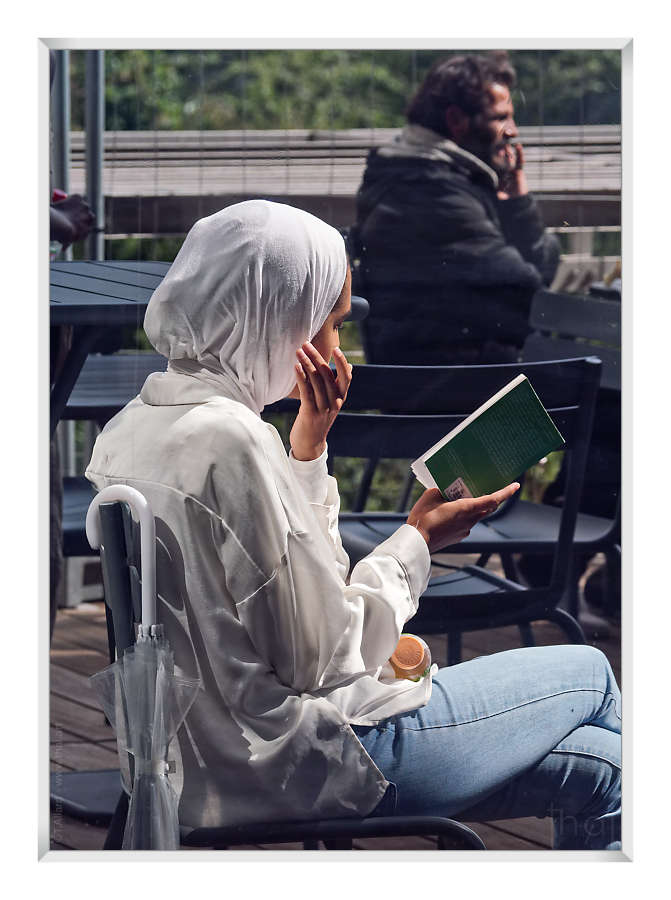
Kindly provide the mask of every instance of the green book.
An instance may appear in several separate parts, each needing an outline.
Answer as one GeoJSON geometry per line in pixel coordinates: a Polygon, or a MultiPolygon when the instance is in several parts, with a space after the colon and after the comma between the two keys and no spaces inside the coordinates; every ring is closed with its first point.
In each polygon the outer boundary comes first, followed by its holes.
{"type": "Polygon", "coordinates": [[[529,468],[549,453],[562,447],[565,442],[546,411],[526,376],[521,373],[412,464],[413,473],[426,488],[439,488],[448,501],[465,497],[476,497],[496,491],[516,480],[529,468]]]}

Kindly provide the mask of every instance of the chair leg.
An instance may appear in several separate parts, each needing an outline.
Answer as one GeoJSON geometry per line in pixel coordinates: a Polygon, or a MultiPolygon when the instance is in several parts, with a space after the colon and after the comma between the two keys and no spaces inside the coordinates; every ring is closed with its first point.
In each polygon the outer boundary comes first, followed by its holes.
{"type": "Polygon", "coordinates": [[[102,850],[122,850],[123,835],[127,818],[129,803],[129,798],[125,791],[122,791],[110,824],[104,845],[102,850]]]}
{"type": "Polygon", "coordinates": [[[606,597],[611,598],[616,590],[616,585],[621,581],[621,547],[618,545],[614,545],[605,551],[606,564],[605,567],[605,585],[606,597]]]}
{"type": "Polygon", "coordinates": [[[577,644],[588,644],[583,631],[578,621],[566,611],[556,607],[546,613],[545,617],[547,620],[559,625],[568,636],[571,642],[577,644]]]}
{"type": "Polygon", "coordinates": [[[508,553],[499,553],[505,576],[508,580],[519,583],[521,579],[518,569],[512,554],[508,553]]]}
{"type": "Polygon", "coordinates": [[[536,646],[534,636],[531,625],[528,621],[523,623],[519,623],[518,627],[523,645],[525,647],[532,647],[536,646]]]}
{"type": "Polygon", "coordinates": [[[323,840],[326,850],[353,850],[351,838],[341,837],[343,838],[332,838],[323,840]]]}
{"type": "Polygon", "coordinates": [[[437,850],[465,850],[470,851],[487,849],[481,840],[480,842],[481,846],[462,837],[455,837],[442,834],[438,836],[437,850]]]}
{"type": "Polygon", "coordinates": [[[578,620],[579,610],[579,581],[582,573],[581,568],[584,568],[579,563],[582,557],[574,555],[570,561],[570,568],[566,583],[567,585],[566,592],[562,600],[562,606],[574,619],[578,620]]]}
{"type": "Polygon", "coordinates": [[[461,662],[462,652],[462,636],[461,632],[450,631],[447,636],[447,665],[449,666],[457,664],[461,662]]]}

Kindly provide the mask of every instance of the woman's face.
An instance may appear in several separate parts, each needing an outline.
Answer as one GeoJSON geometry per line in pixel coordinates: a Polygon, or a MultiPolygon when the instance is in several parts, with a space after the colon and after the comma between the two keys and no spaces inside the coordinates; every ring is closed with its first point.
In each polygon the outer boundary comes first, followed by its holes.
{"type": "MultiPolygon", "coordinates": [[[[339,330],[351,311],[351,271],[348,265],[346,278],[340,295],[335,305],[327,317],[319,332],[312,338],[311,343],[327,363],[330,363],[335,348],[339,346],[339,330]]],[[[289,397],[299,399],[298,385],[295,385],[289,397]]]]}
{"type": "Polygon", "coordinates": [[[348,266],[346,278],[340,296],[318,333],[310,341],[326,362],[330,363],[334,348],[339,347],[339,331],[351,310],[351,272],[348,266]]]}

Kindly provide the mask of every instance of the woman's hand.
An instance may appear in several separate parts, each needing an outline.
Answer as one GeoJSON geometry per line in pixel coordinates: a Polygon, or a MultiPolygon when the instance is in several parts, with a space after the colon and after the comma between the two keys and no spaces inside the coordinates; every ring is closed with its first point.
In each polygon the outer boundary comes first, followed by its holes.
{"type": "Polygon", "coordinates": [[[296,353],[298,362],[295,367],[300,400],[299,411],[290,434],[290,442],[293,454],[296,459],[305,461],[315,459],[322,454],[325,448],[327,434],[346,398],[352,376],[352,366],[348,363],[344,354],[339,348],[335,348],[334,355],[336,370],[335,376],[327,363],[311,343],[307,342],[296,353]]]}
{"type": "Polygon", "coordinates": [[[494,493],[476,498],[466,498],[453,501],[446,501],[438,489],[427,489],[414,505],[406,522],[417,528],[425,539],[431,553],[436,552],[467,537],[472,527],[479,521],[496,510],[499,505],[513,495],[521,486],[516,482],[494,493]]]}

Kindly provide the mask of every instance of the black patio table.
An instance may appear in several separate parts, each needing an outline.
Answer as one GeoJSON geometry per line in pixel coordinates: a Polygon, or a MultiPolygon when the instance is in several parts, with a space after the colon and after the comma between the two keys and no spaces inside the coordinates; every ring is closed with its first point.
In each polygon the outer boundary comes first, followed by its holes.
{"type": "Polygon", "coordinates": [[[50,267],[50,326],[73,325],[72,346],[51,391],[51,435],[62,417],[70,395],[90,351],[97,341],[111,328],[126,326],[141,327],[148,302],[170,266],[170,262],[148,261],[71,261],[52,263],[50,267]]]}
{"type": "MultiPolygon", "coordinates": [[[[164,261],[69,261],[52,263],[50,267],[50,326],[73,325],[72,346],[51,391],[51,436],[64,414],[71,395],[89,354],[96,343],[109,329],[124,326],[142,327],[145,311],[152,294],[172,264],[164,261]]],[[[149,357],[141,366],[136,359],[119,355],[106,368],[90,363],[86,371],[90,374],[77,385],[83,404],[91,418],[95,418],[95,396],[91,396],[91,387],[98,391],[100,412],[118,403],[119,384],[114,388],[114,379],[105,379],[101,385],[100,376],[113,365],[117,370],[132,367],[121,373],[123,385],[130,378],[134,384],[128,386],[128,396],[121,398],[120,408],[139,391],[152,363],[149,357]]],[[[357,321],[365,317],[368,311],[368,302],[361,297],[353,297],[351,319],[357,321]]],[[[81,418],[73,408],[70,417],[81,418]]]]}

